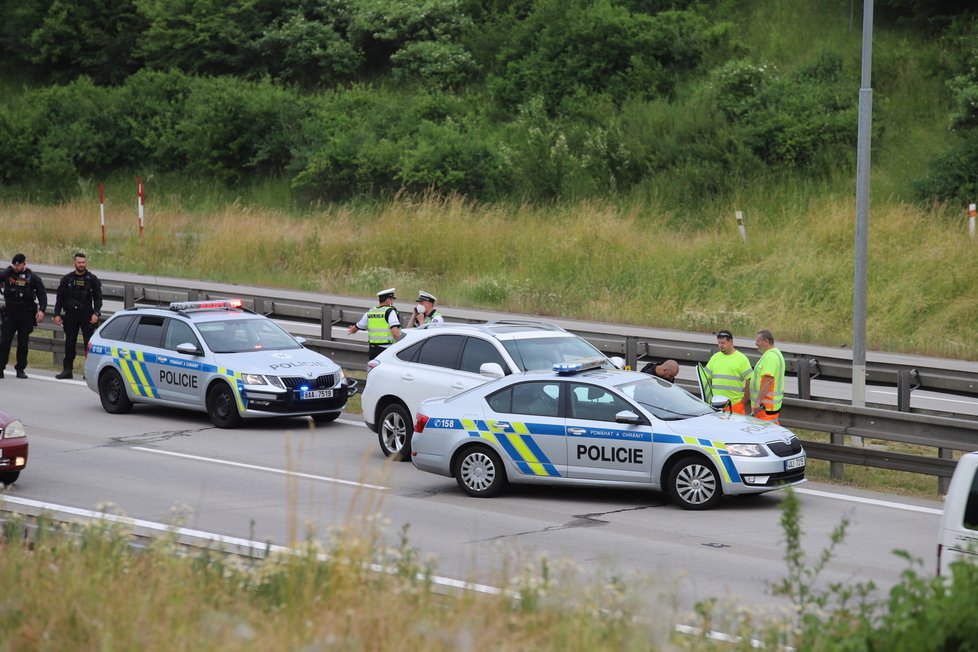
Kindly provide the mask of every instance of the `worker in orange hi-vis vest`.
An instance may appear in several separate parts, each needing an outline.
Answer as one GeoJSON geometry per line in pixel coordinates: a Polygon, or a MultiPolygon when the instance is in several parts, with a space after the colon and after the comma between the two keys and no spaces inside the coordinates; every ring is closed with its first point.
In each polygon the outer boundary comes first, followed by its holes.
{"type": "Polygon", "coordinates": [[[785,362],[782,354],[775,346],[774,337],[770,330],[762,329],[756,333],[755,342],[758,351],[762,354],[760,359],[755,366],[750,386],[752,407],[751,415],[757,418],[778,423],[783,400],[784,388],[785,362]]]}

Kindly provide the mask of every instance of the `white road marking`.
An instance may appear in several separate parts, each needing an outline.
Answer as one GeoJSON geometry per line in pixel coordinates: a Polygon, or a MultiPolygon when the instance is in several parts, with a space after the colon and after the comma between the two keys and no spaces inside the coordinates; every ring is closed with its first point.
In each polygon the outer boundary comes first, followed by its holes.
{"type": "Polygon", "coordinates": [[[830,499],[898,509],[941,516],[944,510],[895,502],[834,493],[811,489],[798,488],[793,490],[799,494],[810,495],[830,499]]]}
{"type": "Polygon", "coordinates": [[[370,484],[304,473],[242,463],[219,459],[142,447],[134,446],[129,449],[145,452],[217,464],[262,471],[297,477],[371,489],[382,490],[388,490],[383,486],[370,484]]]}
{"type": "MultiPolygon", "coordinates": [[[[118,523],[131,527],[138,527],[163,533],[173,533],[180,536],[216,543],[223,549],[234,547],[255,551],[263,551],[282,554],[306,554],[305,550],[296,550],[288,547],[240,538],[221,535],[204,531],[89,510],[0,494],[0,511],[7,511],[7,503],[45,512],[118,523]]],[[[430,582],[441,587],[465,590],[494,595],[505,595],[518,598],[518,594],[512,591],[507,591],[493,586],[463,581],[448,577],[418,573],[417,579],[430,582]]],[[[368,568],[374,572],[390,574],[396,574],[398,570],[385,567],[378,564],[369,564],[368,568]]],[[[328,560],[328,555],[322,553],[316,556],[323,561],[328,560]]]]}

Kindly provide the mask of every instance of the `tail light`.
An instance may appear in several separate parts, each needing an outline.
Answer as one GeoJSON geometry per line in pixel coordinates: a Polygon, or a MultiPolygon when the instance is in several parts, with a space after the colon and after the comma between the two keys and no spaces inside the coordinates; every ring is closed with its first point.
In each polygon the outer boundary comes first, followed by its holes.
{"type": "Polygon", "coordinates": [[[414,428],[415,433],[422,433],[427,423],[428,419],[426,415],[419,413],[417,416],[414,428]]]}

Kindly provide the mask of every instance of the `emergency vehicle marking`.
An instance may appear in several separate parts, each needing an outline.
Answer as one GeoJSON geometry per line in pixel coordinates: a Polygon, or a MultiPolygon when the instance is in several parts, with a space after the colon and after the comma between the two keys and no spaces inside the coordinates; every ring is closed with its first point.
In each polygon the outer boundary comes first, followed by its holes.
{"type": "Polygon", "coordinates": [[[529,475],[561,477],[560,473],[532,438],[532,434],[557,434],[556,429],[562,434],[563,428],[541,424],[526,424],[521,422],[470,420],[462,419],[463,427],[471,437],[484,439],[496,445],[497,449],[503,450],[522,473],[529,475]]]}

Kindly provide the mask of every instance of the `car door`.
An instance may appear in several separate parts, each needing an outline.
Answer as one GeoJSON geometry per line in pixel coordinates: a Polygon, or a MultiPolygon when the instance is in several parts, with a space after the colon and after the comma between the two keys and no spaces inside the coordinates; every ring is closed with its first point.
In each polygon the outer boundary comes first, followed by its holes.
{"type": "Polygon", "coordinates": [[[555,380],[520,382],[506,387],[486,397],[485,423],[486,429],[481,435],[494,442],[503,455],[520,474],[527,476],[550,477],[567,477],[567,446],[565,432],[565,422],[561,408],[561,383],[555,380]]]}
{"type": "Polygon", "coordinates": [[[623,397],[604,387],[581,382],[568,382],[567,387],[567,417],[566,421],[568,468],[569,477],[574,478],[623,482],[650,483],[652,463],[652,427],[644,416],[638,425],[617,423],[614,416],[623,411],[630,411],[638,415],[643,413],[623,397]]]}
{"type": "Polygon", "coordinates": [[[162,337],[165,318],[157,315],[140,315],[136,323],[127,333],[129,347],[119,347],[118,363],[124,378],[132,393],[137,397],[167,400],[167,392],[159,390],[156,380],[159,369],[157,357],[161,352],[162,337]]]}
{"type": "MultiPolygon", "coordinates": [[[[410,349],[410,358],[400,371],[400,384],[398,394],[408,405],[414,416],[421,401],[432,397],[453,395],[487,382],[489,378],[480,374],[475,363],[485,351],[479,345],[492,345],[479,339],[458,334],[446,334],[428,337],[415,348],[410,349]]],[[[493,349],[498,359],[485,361],[502,361],[501,355],[493,349]]]]}
{"type": "Polygon", "coordinates": [[[156,381],[162,398],[196,406],[203,406],[204,402],[203,394],[206,377],[203,368],[203,355],[188,355],[177,352],[177,347],[182,344],[193,344],[202,353],[201,343],[193,329],[187,322],[176,318],[168,318],[164,325],[162,349],[157,356],[156,381]]]}

